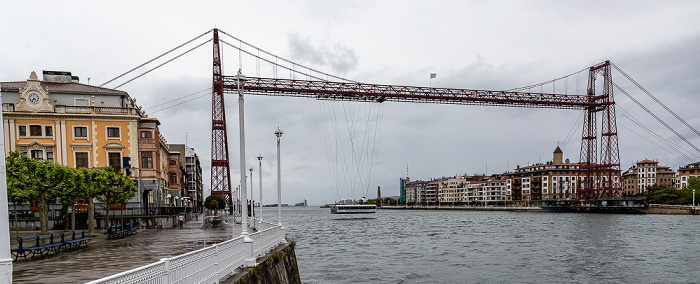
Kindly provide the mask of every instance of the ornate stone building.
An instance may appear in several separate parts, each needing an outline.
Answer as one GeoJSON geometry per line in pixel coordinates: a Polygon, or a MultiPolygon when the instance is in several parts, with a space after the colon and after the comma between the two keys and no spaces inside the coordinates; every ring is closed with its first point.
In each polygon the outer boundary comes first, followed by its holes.
{"type": "Polygon", "coordinates": [[[121,171],[136,181],[140,193],[126,205],[134,207],[161,206],[168,203],[165,198],[169,186],[166,181],[168,150],[167,144],[158,131],[159,121],[154,118],[148,118],[127,92],[78,83],[79,79],[68,72],[44,71],[42,82],[34,71],[26,81],[8,82],[1,82],[4,140],[5,152],[16,151],[22,152],[35,159],[43,159],[69,167],[101,168],[111,166],[121,171]]]}

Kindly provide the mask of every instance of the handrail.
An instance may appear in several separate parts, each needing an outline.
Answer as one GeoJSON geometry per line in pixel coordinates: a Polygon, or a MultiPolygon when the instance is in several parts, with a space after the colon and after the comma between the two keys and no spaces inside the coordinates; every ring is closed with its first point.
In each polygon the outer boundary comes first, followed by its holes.
{"type": "Polygon", "coordinates": [[[245,255],[261,256],[277,245],[285,242],[283,226],[263,222],[274,226],[273,227],[251,234],[249,238],[253,239],[253,254],[245,249],[250,249],[244,242],[244,237],[238,237],[191,252],[169,258],[164,258],[159,261],[87,283],[88,284],[157,283],[216,283],[232,275],[236,269],[245,265],[245,255]]]}

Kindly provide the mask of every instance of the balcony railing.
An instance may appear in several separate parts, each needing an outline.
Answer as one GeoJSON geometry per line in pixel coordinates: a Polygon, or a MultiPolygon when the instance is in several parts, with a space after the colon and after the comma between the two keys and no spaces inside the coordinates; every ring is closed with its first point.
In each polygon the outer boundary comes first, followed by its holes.
{"type": "MultiPolygon", "coordinates": [[[[76,106],[54,105],[54,113],[79,114],[94,114],[117,115],[140,115],[138,110],[133,108],[113,107],[103,107],[81,106],[76,106]]],[[[15,104],[11,103],[2,103],[2,112],[15,112],[15,104]]]]}
{"type": "Polygon", "coordinates": [[[251,234],[250,237],[253,241],[252,246],[244,241],[242,236],[217,244],[188,253],[170,258],[165,258],[157,262],[104,278],[93,281],[87,284],[110,283],[191,283],[216,283],[229,277],[238,268],[246,265],[246,258],[255,258],[263,255],[268,251],[278,245],[285,242],[285,233],[281,225],[269,224],[273,227],[251,234]]]}

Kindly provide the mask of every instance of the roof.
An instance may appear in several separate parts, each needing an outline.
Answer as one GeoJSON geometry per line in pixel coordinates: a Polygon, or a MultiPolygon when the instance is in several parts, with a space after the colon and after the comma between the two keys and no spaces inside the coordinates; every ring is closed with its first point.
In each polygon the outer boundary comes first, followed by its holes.
{"type": "MultiPolygon", "coordinates": [[[[74,92],[97,93],[101,93],[106,94],[113,93],[126,94],[126,92],[112,89],[89,85],[78,83],[61,83],[45,82],[41,82],[40,84],[42,88],[46,89],[47,87],[49,92],[74,92]]],[[[15,82],[2,82],[0,83],[2,91],[17,91],[21,88],[26,86],[27,81],[19,81],[15,82]]]]}
{"type": "Polygon", "coordinates": [[[651,163],[658,164],[658,161],[655,161],[646,159],[642,161],[638,161],[637,164],[647,163],[651,163]]]}
{"type": "Polygon", "coordinates": [[[557,147],[553,153],[563,153],[563,152],[558,145],[557,147]]]}

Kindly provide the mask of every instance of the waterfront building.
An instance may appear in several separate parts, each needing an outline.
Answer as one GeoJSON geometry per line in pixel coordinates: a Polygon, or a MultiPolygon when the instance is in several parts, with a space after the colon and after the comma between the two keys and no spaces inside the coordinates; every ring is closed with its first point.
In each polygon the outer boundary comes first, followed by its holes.
{"type": "Polygon", "coordinates": [[[1,86],[5,152],[18,151],[36,159],[43,159],[65,166],[76,168],[102,168],[110,166],[135,180],[139,193],[127,203],[127,207],[161,206],[166,202],[165,197],[170,189],[164,177],[168,172],[167,162],[169,154],[167,144],[158,130],[158,119],[148,117],[130,96],[123,91],[81,84],[78,77],[69,72],[43,71],[43,81],[33,71],[26,81],[2,82],[1,86]]]}
{"type": "Polygon", "coordinates": [[[436,204],[438,201],[437,197],[438,195],[439,185],[441,181],[439,180],[434,180],[427,182],[427,183],[425,187],[425,203],[428,205],[432,204],[436,204]]]}
{"type": "Polygon", "coordinates": [[[407,203],[425,204],[426,194],[425,192],[427,183],[428,182],[419,180],[415,181],[410,181],[407,177],[404,188],[405,194],[404,192],[405,199],[407,203]]]}
{"type": "Polygon", "coordinates": [[[676,187],[679,188],[686,188],[688,185],[688,180],[692,177],[700,177],[700,162],[695,162],[697,163],[692,163],[684,166],[679,167],[677,180],[676,187]]]}
{"type": "Polygon", "coordinates": [[[461,202],[463,198],[464,185],[466,181],[466,176],[456,176],[449,178],[443,178],[438,185],[438,196],[439,202],[444,203],[457,202],[461,202]]]}
{"type": "Polygon", "coordinates": [[[193,147],[188,147],[184,144],[169,144],[170,150],[185,154],[179,156],[179,163],[181,170],[181,176],[180,181],[182,185],[180,195],[186,199],[189,204],[185,204],[185,206],[189,206],[195,208],[201,208],[203,205],[203,187],[202,170],[199,158],[193,147]]]}
{"type": "Polygon", "coordinates": [[[501,201],[502,202],[506,202],[506,181],[501,179],[492,178],[487,180],[479,180],[468,183],[464,185],[463,202],[481,202],[485,204],[501,201]]]}
{"type": "Polygon", "coordinates": [[[629,196],[641,194],[645,193],[648,187],[656,185],[676,187],[676,173],[667,166],[659,166],[658,161],[645,159],[637,162],[625,172],[622,174],[623,186],[623,194],[629,196]]]}
{"type": "Polygon", "coordinates": [[[570,163],[569,159],[563,160],[563,152],[558,146],[553,153],[553,160],[549,162],[536,164],[525,167],[518,166],[514,172],[505,173],[502,178],[505,180],[506,192],[506,198],[509,204],[513,204],[519,206],[526,206],[532,201],[555,200],[572,200],[576,198],[576,193],[578,181],[583,179],[583,176],[579,176],[579,163],[570,163]]]}

